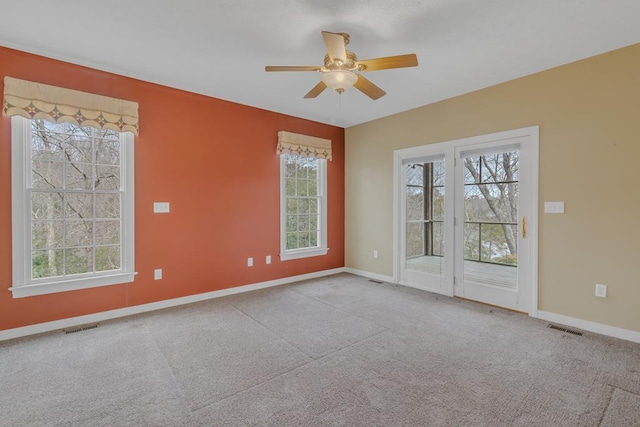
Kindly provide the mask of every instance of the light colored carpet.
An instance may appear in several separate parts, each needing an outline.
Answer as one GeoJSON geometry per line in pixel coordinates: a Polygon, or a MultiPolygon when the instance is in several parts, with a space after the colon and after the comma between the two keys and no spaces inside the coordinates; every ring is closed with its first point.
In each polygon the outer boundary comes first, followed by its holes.
{"type": "Polygon", "coordinates": [[[0,343],[0,426],[477,426],[640,426],[640,345],[587,333],[581,337],[547,328],[548,323],[511,312],[389,284],[376,284],[357,276],[344,274],[218,299],[102,323],[99,328],[67,335],[57,332],[0,343]]]}

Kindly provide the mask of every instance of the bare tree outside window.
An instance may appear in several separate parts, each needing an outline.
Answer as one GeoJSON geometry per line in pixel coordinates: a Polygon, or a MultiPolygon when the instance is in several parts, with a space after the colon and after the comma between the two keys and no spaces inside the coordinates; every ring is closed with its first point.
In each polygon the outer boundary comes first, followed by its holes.
{"type": "Polygon", "coordinates": [[[30,192],[31,216],[32,279],[117,270],[121,265],[120,245],[121,241],[121,183],[120,138],[118,132],[90,127],[80,127],[67,123],[50,123],[43,120],[32,120],[31,171],[31,188],[30,192]]]}
{"type": "Polygon", "coordinates": [[[518,151],[512,151],[464,158],[465,176],[465,187],[464,202],[465,206],[464,231],[465,238],[464,259],[511,265],[517,265],[518,202],[518,185],[519,155],[518,151]]]}
{"type": "MultiPolygon", "coordinates": [[[[462,159],[464,168],[464,260],[517,266],[518,208],[518,187],[519,155],[518,151],[512,151],[467,157],[462,159]]],[[[406,165],[406,259],[442,257],[444,253],[444,178],[445,164],[444,160],[406,165]]]]}

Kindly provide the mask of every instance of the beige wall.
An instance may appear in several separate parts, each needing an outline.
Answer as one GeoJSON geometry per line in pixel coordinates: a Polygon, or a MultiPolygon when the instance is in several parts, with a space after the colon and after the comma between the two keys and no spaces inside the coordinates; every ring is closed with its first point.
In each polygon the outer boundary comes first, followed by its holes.
{"type": "MultiPolygon", "coordinates": [[[[640,86],[640,44],[581,61],[347,129],[346,140],[346,267],[392,276],[392,216],[393,150],[535,125],[540,125],[539,238],[539,309],[545,311],[640,332],[640,86]],[[565,201],[565,215],[543,214],[543,201],[565,201]],[[608,299],[594,297],[595,282],[608,285],[608,299]],[[372,258],[373,250],[379,250],[379,259],[372,258]]],[[[426,63],[422,72],[430,72],[426,63]]]]}

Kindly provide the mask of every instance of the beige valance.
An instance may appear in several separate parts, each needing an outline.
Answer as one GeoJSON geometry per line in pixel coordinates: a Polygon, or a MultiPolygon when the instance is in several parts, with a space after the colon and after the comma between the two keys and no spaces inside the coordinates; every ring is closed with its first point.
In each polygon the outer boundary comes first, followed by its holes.
{"type": "Polygon", "coordinates": [[[279,131],[278,134],[277,154],[287,153],[294,154],[306,157],[332,160],[331,140],[283,131],[279,131]]]}
{"type": "Polygon", "coordinates": [[[80,126],[87,126],[110,129],[123,132],[128,131],[138,136],[138,103],[99,95],[22,80],[6,76],[4,82],[3,115],[8,116],[19,115],[30,119],[39,118],[56,123],[67,122],[80,126]]]}

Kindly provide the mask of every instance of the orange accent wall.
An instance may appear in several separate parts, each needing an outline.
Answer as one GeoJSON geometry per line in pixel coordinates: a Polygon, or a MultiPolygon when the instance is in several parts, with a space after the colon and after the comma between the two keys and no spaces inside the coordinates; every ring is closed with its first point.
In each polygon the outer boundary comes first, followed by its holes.
{"type": "Polygon", "coordinates": [[[344,266],[344,129],[183,91],[0,47],[0,89],[7,76],[139,102],[140,134],[135,140],[135,252],[137,277],[133,283],[17,299],[7,290],[11,285],[11,159],[10,118],[0,117],[0,330],[40,323],[292,276],[344,266]],[[333,140],[333,161],[328,162],[328,245],[331,251],[325,256],[280,262],[279,255],[279,158],[275,152],[279,129],[333,140]],[[153,214],[153,201],[168,201],[172,205],[170,214],[153,214]],[[163,280],[152,280],[155,268],[163,268],[163,280]],[[254,257],[254,267],[247,267],[247,257],[254,257]],[[265,265],[265,255],[272,255],[272,264],[265,265]]]}

